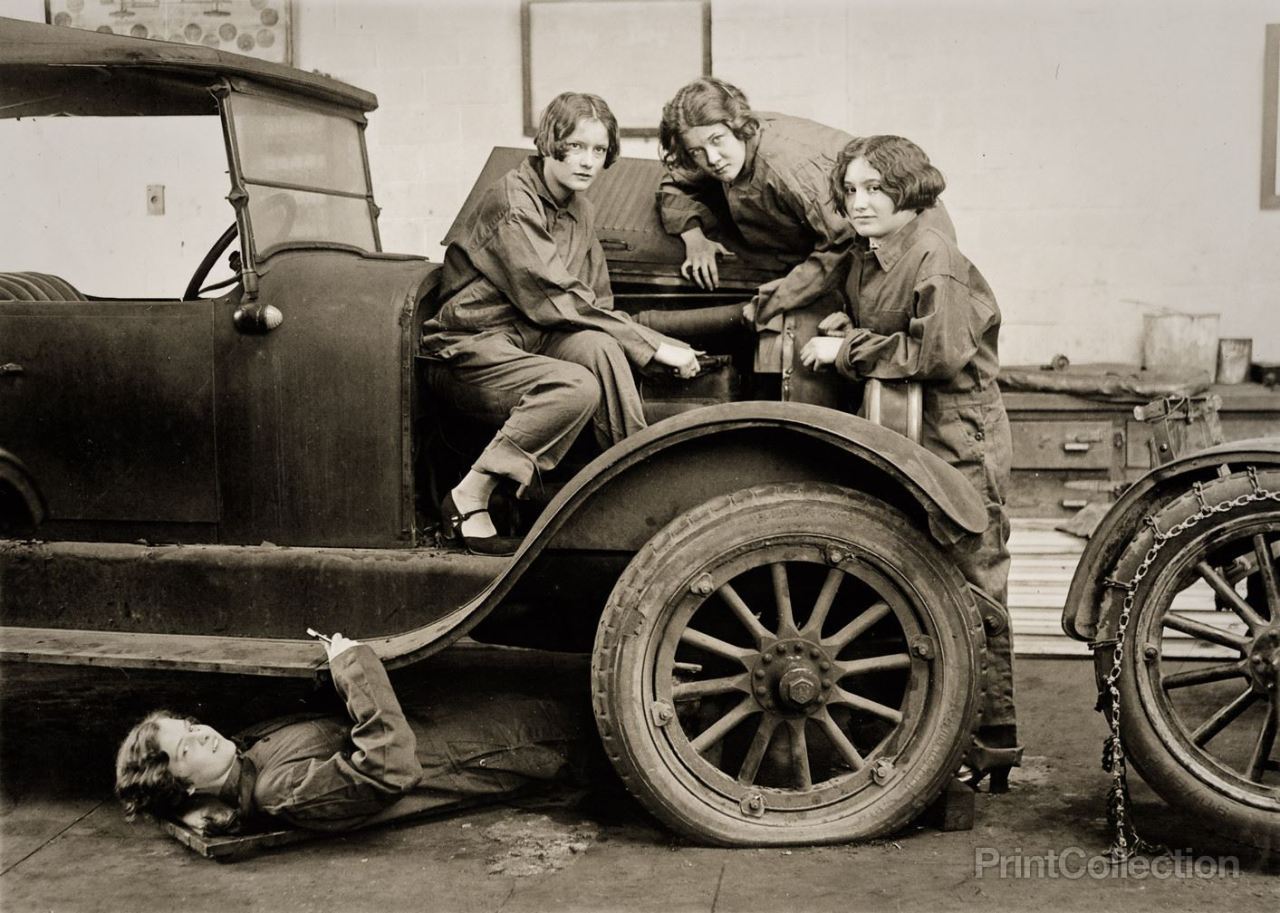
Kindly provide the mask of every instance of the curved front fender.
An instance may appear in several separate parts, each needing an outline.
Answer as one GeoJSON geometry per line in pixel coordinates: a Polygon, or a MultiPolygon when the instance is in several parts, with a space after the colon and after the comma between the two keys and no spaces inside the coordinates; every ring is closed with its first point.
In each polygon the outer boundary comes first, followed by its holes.
{"type": "Polygon", "coordinates": [[[1071,582],[1062,617],[1062,627],[1067,636],[1087,643],[1095,638],[1115,609],[1103,583],[1147,516],[1154,516],[1164,505],[1190,490],[1194,482],[1207,480],[1216,476],[1220,466],[1280,466],[1280,439],[1258,439],[1227,443],[1197,452],[1155,468],[1132,484],[1109,510],[1091,536],[1081,556],[1071,582]]]}
{"type": "Polygon", "coordinates": [[[528,537],[528,543],[564,548],[637,549],[671,518],[714,496],[758,484],[783,481],[827,481],[855,487],[924,513],[933,536],[944,546],[985,529],[988,520],[983,500],[961,473],[905,436],[852,415],[815,405],[748,401],[693,410],[664,420],[614,446],[584,468],[558,493],[528,537]]]}

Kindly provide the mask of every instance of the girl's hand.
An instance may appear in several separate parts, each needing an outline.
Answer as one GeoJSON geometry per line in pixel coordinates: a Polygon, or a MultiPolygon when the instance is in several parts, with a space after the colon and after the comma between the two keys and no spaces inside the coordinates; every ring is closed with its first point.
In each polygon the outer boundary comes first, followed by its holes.
{"type": "Polygon", "coordinates": [[[818,325],[818,329],[821,334],[827,336],[843,336],[852,326],[851,318],[845,312],[837,311],[823,318],[818,325]]]}
{"type": "Polygon", "coordinates": [[[683,379],[690,379],[698,373],[698,351],[684,345],[672,342],[661,342],[653,357],[653,362],[673,368],[678,376],[683,379]]]}
{"type": "Polygon", "coordinates": [[[699,228],[691,228],[682,234],[685,246],[686,257],[680,268],[682,276],[706,290],[715,289],[718,285],[718,274],[717,255],[722,254],[730,256],[730,252],[720,243],[707,238],[699,228]]]}
{"type": "Polygon", "coordinates": [[[337,656],[355,646],[359,645],[358,641],[346,638],[340,633],[335,632],[331,637],[329,641],[324,644],[327,656],[331,663],[337,656]]]}
{"type": "Polygon", "coordinates": [[[806,343],[801,352],[801,360],[803,365],[811,369],[815,370],[822,366],[833,364],[838,356],[839,352],[844,340],[840,338],[828,336],[817,336],[812,338],[806,343]]]}

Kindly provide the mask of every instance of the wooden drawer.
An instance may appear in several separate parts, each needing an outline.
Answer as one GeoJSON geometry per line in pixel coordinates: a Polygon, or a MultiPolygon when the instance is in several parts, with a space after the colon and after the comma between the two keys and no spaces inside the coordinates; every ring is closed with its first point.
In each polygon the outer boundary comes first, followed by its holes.
{"type": "Polygon", "coordinates": [[[1016,421],[1011,425],[1013,444],[1013,469],[1086,469],[1107,470],[1113,465],[1114,438],[1119,434],[1110,421],[1016,421]]]}
{"type": "Polygon", "coordinates": [[[1084,471],[1070,474],[1058,471],[1015,470],[1007,495],[1007,512],[1014,517],[1068,517],[1090,502],[1112,503],[1111,488],[1113,484],[1106,471],[1084,471]]]}

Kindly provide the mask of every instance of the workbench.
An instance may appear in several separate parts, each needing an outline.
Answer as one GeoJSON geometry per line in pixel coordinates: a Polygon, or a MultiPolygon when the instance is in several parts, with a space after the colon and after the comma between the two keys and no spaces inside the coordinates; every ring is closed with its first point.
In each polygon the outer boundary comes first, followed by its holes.
{"type": "MultiPolygon", "coordinates": [[[[1009,514],[1021,518],[1065,518],[1091,502],[1109,503],[1125,485],[1145,473],[1152,465],[1149,444],[1153,435],[1153,426],[1135,419],[1133,409],[1137,402],[1105,402],[1065,393],[1009,391],[1003,392],[1013,437],[1012,482],[1009,493],[1009,514]]],[[[1219,415],[1224,441],[1280,435],[1280,390],[1252,383],[1213,386],[1207,391],[1221,397],[1219,415]]]]}

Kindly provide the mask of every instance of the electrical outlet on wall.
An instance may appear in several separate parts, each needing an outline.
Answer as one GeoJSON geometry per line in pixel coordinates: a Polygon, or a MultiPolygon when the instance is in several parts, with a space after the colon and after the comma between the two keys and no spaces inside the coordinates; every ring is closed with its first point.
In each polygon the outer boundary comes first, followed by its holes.
{"type": "Polygon", "coordinates": [[[146,202],[147,214],[152,215],[165,215],[165,186],[161,184],[153,184],[146,187],[146,202]]]}

